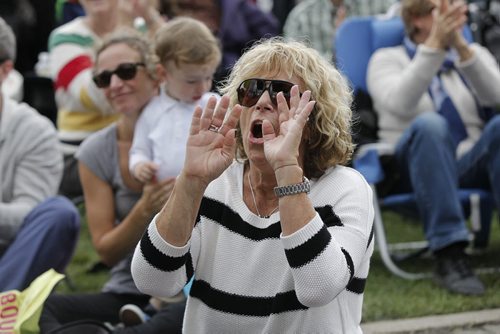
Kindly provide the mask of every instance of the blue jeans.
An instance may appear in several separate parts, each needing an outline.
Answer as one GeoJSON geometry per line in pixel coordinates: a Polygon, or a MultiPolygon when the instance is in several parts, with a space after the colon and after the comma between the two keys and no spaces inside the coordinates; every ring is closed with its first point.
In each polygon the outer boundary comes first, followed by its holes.
{"type": "Polygon", "coordinates": [[[51,268],[62,273],[70,260],[78,240],[80,221],[80,216],[76,207],[66,197],[58,196],[48,199],[37,206],[27,215],[16,237],[0,258],[0,291],[13,290],[23,290],[38,276],[51,268]]]}
{"type": "Polygon", "coordinates": [[[495,116],[485,127],[479,140],[472,149],[458,160],[454,157],[456,148],[453,143],[446,120],[436,113],[429,112],[418,116],[403,134],[396,147],[395,156],[401,172],[402,180],[399,191],[414,191],[420,216],[424,223],[424,231],[431,250],[435,251],[457,242],[468,242],[468,232],[458,194],[458,187],[481,188],[492,192],[497,209],[500,209],[500,116],[495,116]]]}

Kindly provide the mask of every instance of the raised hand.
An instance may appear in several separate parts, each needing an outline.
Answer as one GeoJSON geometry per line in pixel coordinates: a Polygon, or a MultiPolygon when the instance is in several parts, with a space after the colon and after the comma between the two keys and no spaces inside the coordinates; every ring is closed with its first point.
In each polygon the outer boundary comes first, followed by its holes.
{"type": "Polygon", "coordinates": [[[459,0],[461,1],[454,1],[453,4],[457,9],[458,14],[457,15],[457,22],[459,26],[455,31],[450,41],[451,46],[455,48],[464,47],[468,44],[464,37],[462,30],[463,25],[467,23],[467,16],[468,8],[466,2],[459,0]]]}
{"type": "Polygon", "coordinates": [[[150,36],[153,36],[154,32],[161,26],[164,21],[157,9],[159,5],[158,0],[119,0],[118,5],[118,19],[119,25],[123,25],[133,27],[134,23],[134,19],[137,17],[142,17],[145,21],[146,25],[148,28],[148,33],[151,33],[150,36]]]}
{"type": "Polygon", "coordinates": [[[296,85],[292,87],[290,94],[290,108],[288,105],[282,92],[278,93],[277,97],[279,118],[280,127],[279,128],[279,133],[275,133],[272,125],[268,120],[264,120],[262,127],[264,141],[264,152],[267,160],[275,171],[282,166],[294,165],[298,165],[299,150],[303,134],[304,127],[315,105],[315,101],[310,101],[311,95],[310,91],[305,91],[300,98],[299,87],[296,85]]]}
{"type": "Polygon", "coordinates": [[[118,25],[120,26],[124,26],[133,27],[134,18],[136,17],[136,13],[134,11],[134,5],[132,1],[130,0],[119,0],[118,3],[117,9],[118,15],[118,25]]]}
{"type": "Polygon", "coordinates": [[[463,25],[466,23],[467,19],[466,12],[467,14],[467,6],[461,1],[456,1],[450,4],[448,0],[431,0],[436,6],[432,13],[433,17],[433,23],[431,31],[425,43],[428,46],[436,48],[445,49],[451,46],[457,41],[463,41],[462,30],[463,25]]]}
{"type": "Polygon", "coordinates": [[[183,174],[191,178],[195,178],[207,185],[221,174],[232,162],[234,158],[236,141],[235,136],[236,127],[241,113],[241,106],[235,105],[229,112],[229,96],[223,96],[217,105],[216,97],[210,98],[204,110],[199,107],[196,108],[192,119],[186,150],[186,158],[183,170],[183,174]]]}

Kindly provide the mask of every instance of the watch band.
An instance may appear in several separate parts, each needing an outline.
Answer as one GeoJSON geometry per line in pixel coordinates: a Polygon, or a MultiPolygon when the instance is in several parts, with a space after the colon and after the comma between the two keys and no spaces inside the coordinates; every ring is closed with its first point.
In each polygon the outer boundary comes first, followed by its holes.
{"type": "Polygon", "coordinates": [[[303,182],[297,184],[293,184],[284,186],[279,186],[274,188],[274,191],[277,197],[281,197],[298,194],[301,193],[309,193],[310,191],[310,182],[304,175],[303,180],[303,182]]]}

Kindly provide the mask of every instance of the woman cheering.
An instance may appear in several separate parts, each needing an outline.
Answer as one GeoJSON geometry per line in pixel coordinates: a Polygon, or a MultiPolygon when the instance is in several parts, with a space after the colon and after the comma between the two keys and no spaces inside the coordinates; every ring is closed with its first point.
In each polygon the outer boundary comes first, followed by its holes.
{"type": "Polygon", "coordinates": [[[211,100],[203,111],[199,107],[194,113],[187,145],[185,163],[168,201],[152,222],[135,251],[132,264],[132,274],[138,288],[145,293],[160,296],[176,295],[194,275],[194,280],[188,299],[183,328],[186,333],[280,332],[309,333],[361,333],[360,326],[364,284],[368,274],[370,257],[373,251],[373,210],[371,189],[359,173],[343,165],[350,158],[353,148],[350,131],[352,98],[347,83],[335,68],[320,56],[318,52],[297,42],[286,42],[278,37],[258,43],[245,53],[236,64],[222,92],[226,94],[217,105],[215,99],[211,100]]]}

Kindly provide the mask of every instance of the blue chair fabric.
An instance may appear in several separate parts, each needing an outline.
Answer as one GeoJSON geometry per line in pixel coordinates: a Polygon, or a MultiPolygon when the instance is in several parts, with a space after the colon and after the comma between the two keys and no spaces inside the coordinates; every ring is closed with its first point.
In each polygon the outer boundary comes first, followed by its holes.
{"type": "Polygon", "coordinates": [[[354,90],[361,90],[367,92],[366,75],[368,65],[371,55],[379,48],[393,46],[400,44],[404,37],[404,25],[399,17],[388,19],[380,19],[370,16],[366,17],[353,17],[346,19],[338,29],[335,39],[337,68],[350,80],[354,90]]]}

